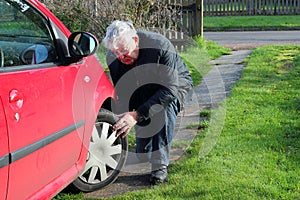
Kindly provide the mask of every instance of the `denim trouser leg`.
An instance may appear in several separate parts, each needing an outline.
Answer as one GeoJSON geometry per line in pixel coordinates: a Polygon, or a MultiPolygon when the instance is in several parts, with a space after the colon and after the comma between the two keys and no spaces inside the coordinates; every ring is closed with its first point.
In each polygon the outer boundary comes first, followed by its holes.
{"type": "Polygon", "coordinates": [[[177,104],[178,100],[174,100],[170,105],[166,107],[166,109],[159,114],[155,115],[151,120],[150,125],[141,127],[139,126],[136,127],[136,150],[137,156],[140,160],[144,162],[148,161],[154,164],[162,164],[168,166],[169,164],[169,158],[171,147],[171,143],[174,135],[174,131],[178,110],[177,104]]]}

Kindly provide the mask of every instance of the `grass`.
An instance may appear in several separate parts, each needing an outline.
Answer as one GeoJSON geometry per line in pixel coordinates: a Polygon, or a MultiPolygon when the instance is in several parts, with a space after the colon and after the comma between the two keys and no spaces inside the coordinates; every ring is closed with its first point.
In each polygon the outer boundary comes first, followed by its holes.
{"type": "MultiPolygon", "coordinates": [[[[248,200],[275,199],[300,199],[300,193],[300,104],[300,46],[266,46],[255,49],[248,60],[241,79],[233,88],[231,96],[226,99],[219,108],[210,112],[205,111],[200,115],[212,117],[208,128],[196,137],[186,153],[185,158],[171,165],[168,183],[145,190],[130,192],[111,199],[180,199],[244,199],[248,200]],[[221,133],[217,139],[214,148],[206,154],[201,154],[205,141],[214,125],[214,121],[218,121],[218,113],[226,108],[226,119],[221,133]]],[[[76,195],[73,199],[77,199],[76,195]]]]}
{"type": "Polygon", "coordinates": [[[204,109],[206,110],[201,110],[199,114],[200,118],[200,121],[196,122],[192,122],[187,124],[186,127],[188,129],[192,129],[197,128],[198,130],[202,130],[209,127],[210,121],[212,114],[212,110],[208,110],[204,109]]]}
{"type": "Polygon", "coordinates": [[[211,60],[221,56],[221,55],[230,54],[231,50],[228,48],[223,47],[219,46],[216,42],[210,41],[206,41],[201,37],[197,37],[193,40],[195,40],[195,44],[191,46],[184,51],[180,52],[180,55],[183,60],[187,66],[192,77],[194,85],[198,85],[201,81],[204,74],[205,74],[210,70],[212,66],[211,66],[207,63],[211,60]]]}
{"type": "MultiPolygon", "coordinates": [[[[248,65],[244,70],[242,78],[233,89],[232,95],[223,102],[226,108],[226,122],[215,146],[209,154],[199,158],[200,150],[210,127],[203,133],[198,135],[188,150],[185,158],[173,164],[170,168],[169,182],[151,189],[132,192],[112,198],[113,199],[155,199],[247,199],[255,200],[266,199],[299,199],[300,195],[300,122],[300,78],[300,46],[269,46],[256,49],[248,61],[248,65]]],[[[212,116],[221,111],[217,109],[213,111],[212,116]]],[[[217,120],[213,116],[210,120],[217,120]]]]}
{"type": "Polygon", "coordinates": [[[287,29],[300,29],[300,15],[287,15],[285,16],[238,16],[216,17],[204,17],[203,22],[204,30],[218,30],[222,31],[232,29],[242,29],[246,30],[257,29],[263,30],[264,29],[274,29],[278,30],[287,29]]]}
{"type": "Polygon", "coordinates": [[[211,116],[211,110],[203,109],[205,110],[201,110],[199,114],[200,116],[201,117],[206,118],[210,118],[211,116]]]}
{"type": "MultiPolygon", "coordinates": [[[[187,151],[185,158],[171,165],[170,169],[169,182],[151,189],[132,192],[111,199],[222,199],[267,199],[300,199],[300,118],[300,84],[299,80],[300,70],[300,46],[268,46],[255,49],[247,61],[248,65],[243,71],[243,76],[233,89],[231,96],[226,99],[217,110],[209,111],[200,112],[201,117],[210,119],[207,129],[203,132],[199,133],[187,151]],[[218,124],[220,113],[226,113],[225,123],[222,131],[214,141],[206,142],[211,133],[213,138],[215,124],[218,124]],[[212,144],[211,151],[206,151],[207,144],[212,144]]],[[[226,49],[220,48],[217,43],[208,44],[203,42],[200,37],[200,41],[196,40],[200,47],[189,52],[182,52],[181,56],[188,61],[189,71],[194,71],[193,76],[200,76],[193,81],[199,81],[209,68],[207,60],[216,58],[220,55],[231,53],[226,49]],[[202,56],[196,53],[200,48],[202,56]],[[205,70],[201,69],[201,65],[205,65],[205,70]]],[[[262,28],[273,27],[285,18],[278,16],[274,17],[262,16],[253,24],[251,17],[228,17],[205,18],[205,26],[217,28],[225,27],[252,27],[256,24],[262,28]],[[258,23],[265,17],[271,22],[258,23]],[[230,25],[226,20],[236,21],[236,25],[230,25]]],[[[58,199],[83,199],[83,194],[76,195],[58,195],[58,199]]],[[[299,22],[298,16],[288,16],[290,25],[297,27],[299,22]]]]}

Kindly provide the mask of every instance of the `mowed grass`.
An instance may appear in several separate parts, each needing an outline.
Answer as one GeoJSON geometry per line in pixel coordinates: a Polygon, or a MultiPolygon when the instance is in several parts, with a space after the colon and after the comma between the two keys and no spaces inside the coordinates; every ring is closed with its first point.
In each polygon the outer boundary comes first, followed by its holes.
{"type": "Polygon", "coordinates": [[[223,55],[227,55],[231,53],[231,49],[218,45],[218,43],[211,41],[206,41],[201,37],[196,37],[192,40],[194,40],[194,44],[189,46],[188,48],[183,51],[179,52],[180,55],[184,62],[188,68],[193,80],[193,84],[196,86],[200,84],[203,77],[212,67],[212,66],[208,64],[210,60],[216,59],[217,58],[223,55]]]}
{"type": "MultiPolygon", "coordinates": [[[[212,110],[210,126],[204,132],[200,132],[186,153],[185,158],[171,165],[169,170],[170,174],[168,183],[146,190],[131,192],[111,199],[242,199],[267,199],[300,199],[300,96],[300,84],[299,80],[300,70],[300,46],[268,46],[258,48],[254,51],[248,61],[248,65],[243,71],[243,76],[233,89],[231,96],[224,101],[219,110],[212,110]],[[209,134],[218,118],[218,113],[225,113],[226,117],[221,134],[216,138],[215,145],[209,153],[202,155],[201,151],[209,134]]],[[[216,17],[204,19],[204,27],[218,27],[223,30],[233,27],[252,27],[257,26],[262,28],[274,27],[276,23],[283,27],[299,27],[300,16],[287,16],[288,20],[283,16],[265,16],[261,17],[216,17]]],[[[221,50],[214,43],[204,47],[210,53],[204,52],[201,56],[197,53],[188,53],[182,52],[182,56],[189,62],[194,82],[198,83],[210,67],[206,66],[202,69],[202,64],[206,65],[208,58],[212,59],[217,58],[220,54],[228,54],[227,50],[221,50]]],[[[84,194],[60,194],[55,199],[84,199],[84,194]]]]}
{"type": "MultiPolygon", "coordinates": [[[[118,196],[110,199],[211,199],[247,199],[251,200],[272,199],[300,199],[300,67],[300,46],[266,46],[255,49],[247,61],[247,65],[244,69],[242,77],[235,85],[231,95],[221,104],[220,108],[209,112],[210,122],[205,130],[200,132],[188,149],[183,159],[172,164],[169,169],[169,182],[149,189],[133,192],[118,196]],[[219,120],[219,113],[226,114],[222,132],[211,142],[211,151],[203,154],[202,150],[207,147],[207,139],[214,130],[215,122],[219,120]]],[[[84,194],[75,195],[70,194],[58,195],[55,199],[84,199],[84,194]]]]}
{"type": "MultiPolygon", "coordinates": [[[[234,86],[231,96],[222,103],[222,110],[226,109],[226,117],[223,129],[214,147],[207,155],[200,157],[199,153],[209,129],[214,127],[208,127],[205,132],[200,132],[186,153],[185,158],[172,164],[169,170],[170,174],[168,183],[157,186],[150,189],[128,193],[111,199],[249,199],[253,200],[270,199],[300,199],[300,193],[300,78],[300,46],[267,46],[255,49],[251,56],[247,61],[248,65],[243,71],[242,79],[234,86]]],[[[215,114],[221,111],[217,109],[212,111],[211,116],[219,116],[215,114]]],[[[219,120],[211,117],[211,121],[219,120]]]]}
{"type": "Polygon", "coordinates": [[[239,29],[243,30],[260,29],[258,30],[271,29],[281,30],[290,29],[300,29],[300,15],[284,15],[280,16],[229,16],[215,17],[217,16],[211,17],[204,17],[203,21],[204,21],[203,25],[205,30],[218,30],[222,31],[230,29],[239,29]]]}

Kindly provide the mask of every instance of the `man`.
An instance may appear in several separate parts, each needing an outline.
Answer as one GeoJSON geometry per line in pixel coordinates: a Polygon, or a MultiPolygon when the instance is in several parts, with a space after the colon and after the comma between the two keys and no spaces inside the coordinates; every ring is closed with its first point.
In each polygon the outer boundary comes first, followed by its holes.
{"type": "Polygon", "coordinates": [[[169,164],[169,157],[177,115],[183,108],[186,99],[193,86],[191,76],[186,66],[178,54],[170,41],[160,34],[148,31],[136,31],[132,23],[124,21],[114,21],[107,29],[106,35],[103,41],[104,46],[108,48],[107,61],[112,80],[115,86],[118,99],[117,112],[122,113],[118,122],[113,126],[113,130],[117,132],[117,136],[126,137],[132,127],[135,126],[136,134],[136,149],[137,157],[142,161],[149,161],[152,165],[152,170],[150,180],[152,184],[163,182],[167,179],[167,167],[169,164]]]}

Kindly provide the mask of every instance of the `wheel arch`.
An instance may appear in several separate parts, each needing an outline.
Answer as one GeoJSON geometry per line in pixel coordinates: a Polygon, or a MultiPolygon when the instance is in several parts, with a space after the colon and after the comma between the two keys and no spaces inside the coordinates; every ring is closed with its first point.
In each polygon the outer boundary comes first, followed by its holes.
{"type": "Polygon", "coordinates": [[[115,99],[113,97],[109,97],[105,99],[101,106],[99,110],[99,112],[101,108],[111,111],[114,111],[115,109],[115,99]]]}

